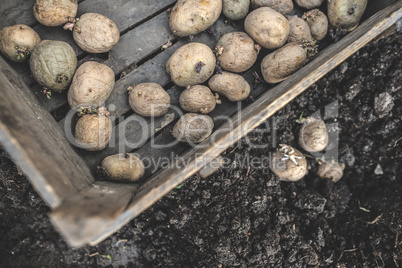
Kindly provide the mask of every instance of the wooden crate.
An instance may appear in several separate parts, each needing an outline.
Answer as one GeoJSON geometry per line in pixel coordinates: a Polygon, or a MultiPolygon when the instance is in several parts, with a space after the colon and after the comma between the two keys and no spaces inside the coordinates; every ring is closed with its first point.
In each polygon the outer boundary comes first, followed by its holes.
{"type": "MultiPolygon", "coordinates": [[[[112,141],[116,146],[111,146],[99,152],[88,152],[72,147],[67,140],[65,124],[72,113],[67,113],[66,93],[54,93],[51,100],[47,100],[41,92],[41,87],[33,80],[26,64],[16,64],[0,57],[0,86],[2,93],[0,100],[0,141],[4,146],[44,200],[52,209],[50,215],[51,221],[72,247],[79,247],[85,244],[95,245],[112,234],[200,169],[204,159],[215,159],[226,149],[259,125],[327,73],[369,42],[391,29],[402,16],[402,2],[393,0],[383,1],[370,1],[366,14],[360,26],[337,43],[327,44],[312,61],[285,81],[275,86],[261,85],[252,91],[255,102],[244,101],[241,105],[224,100],[210,115],[215,119],[214,140],[213,147],[210,138],[194,148],[182,143],[168,144],[174,141],[170,131],[180,112],[170,108],[168,115],[154,120],[145,119],[145,129],[149,130],[143,142],[138,134],[142,127],[130,109],[126,90],[129,85],[145,82],[155,82],[163,85],[172,98],[172,105],[178,106],[178,97],[182,89],[172,84],[165,70],[165,64],[170,55],[179,47],[189,42],[188,38],[177,39],[169,29],[167,9],[174,5],[174,0],[80,0],[79,13],[96,12],[103,14],[115,21],[121,32],[120,42],[108,53],[100,55],[88,55],[75,45],[70,33],[58,28],[50,28],[37,24],[32,14],[33,0],[15,0],[0,4],[0,28],[18,23],[30,24],[44,39],[63,40],[72,45],[81,63],[88,60],[103,62],[112,68],[117,78],[113,92],[106,105],[113,108],[112,114],[116,119],[112,141]],[[96,181],[94,170],[104,157],[116,153],[120,150],[134,152],[142,159],[155,159],[179,155],[187,162],[186,166],[174,165],[167,169],[154,171],[155,164],[149,165],[144,179],[138,184],[124,184],[96,181]],[[221,122],[216,118],[221,115],[232,117],[230,122],[221,122]],[[170,40],[175,44],[162,52],[161,46],[170,40]],[[121,143],[123,136],[135,145],[121,143]],[[164,146],[154,147],[152,142],[164,146]]],[[[223,33],[242,30],[242,22],[235,28],[225,23],[221,17],[214,27],[217,37],[204,33],[195,36],[194,41],[203,42],[212,48],[223,33]]],[[[260,68],[256,66],[243,75],[249,83],[253,83],[252,72],[260,68]]]]}

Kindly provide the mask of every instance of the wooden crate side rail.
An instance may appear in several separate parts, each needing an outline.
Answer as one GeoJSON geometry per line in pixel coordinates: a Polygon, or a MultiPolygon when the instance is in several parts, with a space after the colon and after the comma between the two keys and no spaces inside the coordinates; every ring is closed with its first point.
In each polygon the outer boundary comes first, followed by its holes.
{"type": "MultiPolygon", "coordinates": [[[[216,139],[216,146],[209,147],[204,149],[192,149],[183,156],[190,160],[185,168],[181,169],[173,168],[162,171],[141,187],[129,206],[115,221],[111,226],[90,241],[89,245],[95,245],[99,243],[115,232],[157,201],[201,168],[197,163],[205,157],[210,158],[218,157],[227,147],[232,145],[271,116],[331,70],[332,70],[350,56],[394,24],[402,17],[402,1],[398,2],[378,12],[363,23],[354,31],[337,43],[333,44],[327,48],[326,52],[320,55],[308,65],[285,81],[270,91],[266,93],[252,105],[243,110],[240,116],[235,116],[233,119],[234,125],[232,133],[221,132],[216,139]],[[195,154],[201,155],[196,159],[195,154]]],[[[209,142],[207,139],[204,144],[209,142]]]]}

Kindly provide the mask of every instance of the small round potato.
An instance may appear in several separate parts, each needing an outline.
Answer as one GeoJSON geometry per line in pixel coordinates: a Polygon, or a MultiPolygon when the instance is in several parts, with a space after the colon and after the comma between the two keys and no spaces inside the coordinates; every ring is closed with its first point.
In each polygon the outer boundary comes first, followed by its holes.
{"type": "Polygon", "coordinates": [[[65,42],[61,41],[45,40],[39,43],[32,52],[30,60],[30,67],[33,78],[44,87],[57,91],[62,91],[68,88],[77,67],[77,58],[75,53],[71,46],[65,42]]]}
{"type": "Polygon", "coordinates": [[[3,28],[0,32],[0,50],[4,55],[10,59],[15,62],[26,62],[33,50],[36,46],[41,40],[38,34],[30,27],[22,24],[11,26],[3,28]]]}
{"type": "Polygon", "coordinates": [[[99,151],[105,148],[109,142],[111,135],[111,128],[112,123],[109,117],[95,114],[86,114],[79,119],[76,125],[75,130],[75,138],[77,142],[78,147],[90,151],[99,151]]]}
{"type": "Polygon", "coordinates": [[[288,16],[288,19],[290,27],[290,31],[288,39],[288,42],[295,42],[299,44],[303,44],[303,41],[312,41],[312,37],[308,23],[302,19],[296,16],[288,16]]]}
{"type": "Polygon", "coordinates": [[[292,12],[292,11],[294,7],[292,0],[251,0],[251,5],[253,9],[256,9],[262,7],[269,7],[282,14],[282,15],[286,15],[292,12]]]}
{"type": "Polygon", "coordinates": [[[316,40],[320,41],[320,40],[324,39],[327,34],[328,28],[328,19],[326,15],[324,13],[317,9],[313,9],[305,13],[304,14],[302,18],[308,23],[312,37],[316,40]]]}
{"type": "Polygon", "coordinates": [[[115,46],[118,43],[120,36],[119,30],[115,23],[110,19],[100,14],[94,13],[87,13],[83,14],[77,22],[73,33],[73,37],[78,46],[83,50],[90,53],[102,53],[110,51],[114,45],[115,46]]]}
{"type": "Polygon", "coordinates": [[[323,162],[319,167],[317,171],[317,174],[323,179],[330,179],[335,183],[339,181],[342,177],[345,166],[344,164],[340,164],[336,162],[329,162],[331,163],[323,162]]]}
{"type": "Polygon", "coordinates": [[[240,75],[228,72],[222,72],[222,74],[216,74],[212,76],[208,83],[210,88],[217,93],[221,94],[227,98],[231,101],[235,102],[244,100],[249,96],[250,92],[250,86],[246,80],[240,75]]]}
{"type": "Polygon", "coordinates": [[[281,145],[281,148],[272,153],[270,160],[270,168],[281,180],[285,181],[294,182],[299,180],[304,177],[307,173],[307,160],[301,152],[294,148],[288,145],[281,145]]]}
{"type": "Polygon", "coordinates": [[[157,117],[163,115],[167,113],[170,106],[170,96],[159,84],[155,83],[143,83],[138,85],[137,85],[130,91],[129,100],[130,105],[134,112],[143,116],[150,117],[157,117]]]}
{"type": "Polygon", "coordinates": [[[233,20],[238,20],[242,19],[246,17],[248,13],[250,4],[250,0],[223,0],[223,13],[228,19],[233,20]]]}
{"type": "Polygon", "coordinates": [[[124,182],[128,183],[137,181],[142,178],[145,172],[145,168],[144,164],[136,155],[131,153],[125,154],[117,154],[106,157],[102,162],[101,167],[106,171],[109,180],[114,181],[120,182],[124,182]]]}
{"type": "Polygon", "coordinates": [[[261,66],[261,70],[265,81],[269,83],[279,83],[287,78],[299,69],[306,63],[307,59],[307,55],[304,49],[296,43],[292,42],[267,55],[262,61],[261,66]]]}
{"type": "Polygon", "coordinates": [[[323,120],[309,117],[303,121],[304,122],[299,131],[299,135],[298,142],[300,146],[305,150],[309,152],[318,152],[322,151],[327,147],[328,143],[328,139],[329,139],[325,122],[323,120]]]}
{"type": "Polygon", "coordinates": [[[216,59],[212,50],[207,45],[200,43],[194,42],[183,46],[176,50],[167,62],[166,69],[172,80],[175,84],[182,87],[186,87],[190,85],[194,85],[201,84],[210,78],[214,72],[216,64],[216,59]]]}
{"type": "Polygon", "coordinates": [[[209,88],[205,86],[201,85],[193,85],[195,86],[190,86],[185,89],[181,94],[179,99],[180,105],[185,111],[189,112],[206,114],[214,110],[216,105],[216,98],[209,88]]]}
{"type": "Polygon", "coordinates": [[[174,7],[172,9],[170,15],[169,21],[170,29],[172,30],[173,34],[180,37],[191,36],[195,35],[205,30],[215,23],[215,22],[219,17],[222,11],[222,0],[178,0],[174,7]]]}
{"type": "Polygon", "coordinates": [[[77,13],[78,8],[78,4],[77,0],[36,0],[34,5],[33,10],[34,15],[38,22],[46,26],[60,26],[68,21],[68,17],[75,18],[77,13]]]}
{"type": "Polygon", "coordinates": [[[81,105],[99,106],[105,102],[111,93],[113,89],[115,81],[115,76],[113,70],[106,65],[91,61],[89,61],[84,63],[77,69],[68,92],[68,101],[71,108],[81,105]]]}
{"type": "Polygon", "coordinates": [[[255,43],[253,39],[243,32],[232,32],[224,35],[220,38],[217,44],[216,49],[220,66],[225,70],[233,72],[243,72],[247,70],[252,67],[257,59],[258,52],[255,47],[255,43]]]}
{"type": "Polygon", "coordinates": [[[208,116],[194,113],[187,113],[182,116],[178,121],[174,127],[172,133],[174,137],[178,140],[182,142],[193,143],[197,144],[209,137],[212,132],[214,125],[212,118],[208,116]]]}
{"type": "Polygon", "coordinates": [[[289,33],[289,23],[287,19],[281,14],[271,8],[267,7],[262,7],[253,11],[246,17],[245,22],[245,29],[248,34],[259,44],[263,47],[269,49],[275,49],[281,47],[287,41],[289,33]]]}
{"type": "MultiPolygon", "coordinates": [[[[321,5],[324,0],[295,0],[296,4],[301,7],[308,9],[316,8],[317,7],[321,6],[321,5]]],[[[328,2],[330,2],[329,0],[328,2]]]]}
{"type": "Polygon", "coordinates": [[[336,28],[339,27],[345,30],[350,31],[354,30],[358,25],[367,5],[367,0],[339,0],[335,1],[329,1],[327,7],[328,13],[328,17],[330,24],[336,28]]]}

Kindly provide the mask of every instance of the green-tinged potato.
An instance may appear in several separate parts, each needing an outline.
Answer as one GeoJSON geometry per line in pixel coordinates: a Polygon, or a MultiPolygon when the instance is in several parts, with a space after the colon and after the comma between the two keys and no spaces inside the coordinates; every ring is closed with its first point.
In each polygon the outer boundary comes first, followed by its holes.
{"type": "Polygon", "coordinates": [[[233,72],[243,72],[247,70],[252,67],[257,59],[258,53],[256,49],[254,40],[250,36],[243,32],[232,32],[224,35],[220,38],[215,49],[221,67],[225,70],[233,72]]]}
{"type": "Polygon", "coordinates": [[[332,0],[328,2],[327,8],[328,12],[328,18],[331,25],[336,28],[340,27],[347,31],[351,31],[355,29],[358,25],[361,18],[366,8],[367,4],[367,0],[332,0]]]}
{"type": "Polygon", "coordinates": [[[138,114],[148,117],[157,117],[163,115],[167,113],[170,106],[170,96],[159,84],[155,83],[143,83],[138,85],[137,85],[132,89],[130,90],[129,101],[131,108],[138,114]]]}
{"type": "Polygon", "coordinates": [[[214,125],[212,118],[208,116],[194,113],[187,113],[182,116],[178,121],[174,127],[172,133],[174,137],[178,140],[182,142],[186,142],[191,144],[193,143],[197,144],[209,137],[212,132],[214,125]]]}
{"type": "Polygon", "coordinates": [[[77,58],[75,53],[71,46],[65,42],[61,41],[56,41],[44,40],[39,43],[32,52],[30,60],[30,67],[33,78],[44,87],[57,91],[62,91],[68,88],[77,67],[77,58]]]}
{"type": "Polygon", "coordinates": [[[250,0],[223,0],[223,14],[228,18],[231,20],[238,20],[242,19],[246,17],[248,13],[250,4],[250,0]]]}
{"type": "Polygon", "coordinates": [[[182,87],[186,87],[190,85],[194,85],[201,84],[207,80],[214,72],[216,64],[216,59],[212,50],[207,45],[200,43],[194,42],[183,46],[174,52],[167,62],[166,69],[172,80],[175,84],[182,87]]]}
{"type": "Polygon", "coordinates": [[[304,49],[296,43],[292,42],[267,55],[263,60],[261,64],[261,70],[265,81],[269,83],[277,83],[283,81],[299,69],[306,63],[307,59],[307,55],[304,49]]]}
{"type": "Polygon", "coordinates": [[[210,88],[214,91],[224,96],[233,102],[245,100],[249,96],[250,92],[250,86],[246,80],[240,75],[228,72],[222,72],[222,74],[216,74],[212,76],[208,83],[210,88]]]}
{"type": "Polygon", "coordinates": [[[106,65],[91,61],[89,61],[82,64],[77,70],[74,76],[68,92],[68,100],[70,107],[74,107],[81,105],[99,106],[104,103],[112,92],[115,82],[115,76],[113,70],[106,65]]]}
{"type": "Polygon", "coordinates": [[[328,19],[326,15],[324,13],[317,9],[313,9],[305,13],[304,14],[302,18],[307,22],[310,28],[311,36],[312,34],[313,39],[320,41],[320,40],[324,39],[327,34],[328,30],[328,19]]]}
{"type": "Polygon", "coordinates": [[[112,123],[109,117],[95,114],[86,114],[79,119],[76,125],[75,130],[75,137],[78,147],[90,151],[99,151],[105,148],[109,142],[111,137],[111,133],[112,123]]]}
{"type": "Polygon", "coordinates": [[[180,105],[185,111],[189,112],[206,114],[214,110],[216,105],[217,99],[208,87],[201,85],[193,85],[195,86],[190,86],[185,89],[181,94],[179,99],[180,105]]]}
{"type": "Polygon", "coordinates": [[[307,163],[306,159],[302,153],[296,149],[288,145],[281,145],[281,148],[272,153],[270,159],[270,167],[271,171],[277,175],[281,180],[285,181],[294,182],[299,180],[304,177],[307,173],[307,163]]]}
{"type": "Polygon", "coordinates": [[[340,164],[336,162],[332,162],[328,163],[329,162],[323,162],[325,163],[321,163],[317,171],[317,174],[323,179],[330,179],[334,182],[336,183],[337,182],[341,179],[343,175],[343,171],[345,167],[345,165],[344,164],[340,164]]]}
{"type": "Polygon", "coordinates": [[[269,49],[275,49],[281,47],[287,41],[289,33],[289,23],[287,19],[281,14],[271,8],[267,7],[262,7],[253,11],[246,17],[245,22],[245,29],[248,34],[259,44],[263,47],[269,49]]]}
{"type": "Polygon", "coordinates": [[[312,37],[308,23],[302,19],[296,16],[289,16],[288,18],[290,27],[290,31],[288,39],[288,42],[295,42],[299,44],[303,44],[303,41],[312,41],[312,37]]]}
{"type": "Polygon", "coordinates": [[[11,26],[3,28],[0,32],[0,50],[4,55],[10,59],[15,62],[23,62],[27,61],[29,57],[33,50],[36,46],[41,40],[38,34],[30,27],[22,24],[11,26]]]}
{"type": "MultiPolygon", "coordinates": [[[[296,4],[301,7],[308,9],[316,8],[317,7],[321,6],[321,5],[324,0],[295,0],[296,4]]],[[[334,0],[332,1],[336,1],[338,0],[334,0]]]]}
{"type": "Polygon", "coordinates": [[[256,9],[262,7],[269,7],[282,14],[285,15],[290,14],[294,7],[292,0],[251,0],[251,5],[253,9],[256,9]]]}
{"type": "Polygon", "coordinates": [[[36,0],[34,5],[33,10],[34,15],[38,22],[46,26],[59,26],[64,24],[68,22],[68,17],[75,18],[77,13],[78,8],[78,4],[77,0],[36,0]]]}
{"type": "Polygon", "coordinates": [[[90,53],[102,53],[110,51],[118,42],[120,37],[120,33],[115,23],[110,19],[100,14],[94,13],[87,13],[83,14],[77,22],[73,33],[73,37],[78,46],[83,50],[90,53]]]}
{"type": "Polygon", "coordinates": [[[106,157],[102,162],[101,166],[104,170],[108,176],[107,176],[110,181],[125,182],[129,183],[137,181],[142,178],[145,172],[145,168],[144,164],[136,155],[131,153],[125,154],[117,154],[106,157]]]}
{"type": "Polygon", "coordinates": [[[328,139],[329,139],[325,122],[323,120],[310,117],[303,120],[303,124],[299,131],[299,135],[298,142],[301,147],[305,150],[309,152],[319,152],[324,150],[328,144],[328,139]]]}
{"type": "Polygon", "coordinates": [[[170,15],[169,22],[170,28],[175,35],[180,37],[191,36],[195,35],[205,30],[211,26],[219,17],[222,11],[222,0],[178,0],[174,7],[172,9],[170,15]]]}

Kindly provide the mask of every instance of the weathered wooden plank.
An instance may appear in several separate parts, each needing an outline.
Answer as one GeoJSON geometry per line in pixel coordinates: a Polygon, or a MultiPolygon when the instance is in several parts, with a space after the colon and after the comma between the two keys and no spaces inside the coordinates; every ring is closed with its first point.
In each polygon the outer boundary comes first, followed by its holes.
{"type": "MultiPolygon", "coordinates": [[[[198,164],[204,157],[209,158],[217,157],[229,146],[233,144],[275,113],[327,73],[333,69],[358,50],[394,24],[402,18],[402,1],[398,2],[380,11],[361,24],[356,30],[349,34],[337,43],[331,45],[313,61],[293,75],[284,82],[264,94],[252,105],[244,109],[240,114],[233,116],[232,124],[226,123],[221,129],[228,127],[233,131],[223,131],[216,135],[214,146],[207,146],[192,149],[186,153],[182,157],[187,160],[187,165],[183,167],[173,165],[170,169],[164,170],[142,185],[129,206],[104,233],[92,239],[90,244],[95,245],[119,229],[189,177],[201,168],[198,164]]],[[[210,139],[205,141],[200,145],[210,145],[210,139]]]]}
{"type": "Polygon", "coordinates": [[[11,1],[1,1],[0,10],[0,29],[7,26],[11,26],[17,24],[24,24],[33,27],[37,22],[33,14],[33,6],[36,0],[13,0],[11,1]]]}
{"type": "Polygon", "coordinates": [[[0,87],[2,90],[2,96],[0,99],[0,131],[3,133],[0,136],[1,141],[15,161],[30,179],[32,183],[47,203],[52,207],[56,207],[65,198],[86,187],[94,181],[88,168],[79,156],[74,152],[65,138],[64,134],[58,126],[56,122],[46,110],[42,108],[36,99],[17,74],[7,66],[6,62],[0,59],[0,87]]]}
{"type": "Polygon", "coordinates": [[[101,233],[110,226],[113,222],[125,209],[138,188],[138,185],[134,184],[112,183],[110,182],[100,181],[65,200],[61,205],[51,212],[50,217],[52,222],[55,226],[64,236],[67,242],[73,247],[81,247],[91,239],[101,233]]]}

